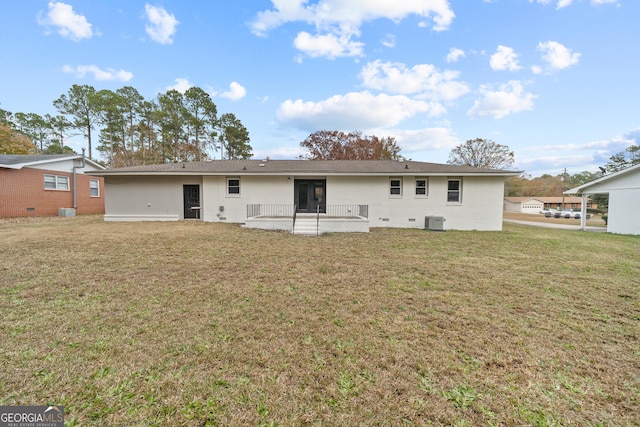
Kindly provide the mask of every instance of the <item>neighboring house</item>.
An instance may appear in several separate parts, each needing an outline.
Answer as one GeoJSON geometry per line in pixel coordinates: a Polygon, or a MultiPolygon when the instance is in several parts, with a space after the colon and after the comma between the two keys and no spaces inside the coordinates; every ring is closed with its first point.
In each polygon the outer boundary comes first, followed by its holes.
{"type": "MultiPolygon", "coordinates": [[[[563,197],[504,197],[504,210],[508,212],[533,213],[537,214],[544,209],[555,209],[559,210],[564,209],[581,210],[583,200],[579,197],[563,197]]],[[[590,200],[587,199],[587,208],[597,208],[597,204],[592,204],[590,200]]]]}
{"type": "Polygon", "coordinates": [[[76,154],[52,155],[12,155],[0,154],[0,217],[47,216],[58,216],[60,208],[75,208],[78,214],[104,213],[103,179],[96,176],[90,176],[93,172],[103,170],[104,166],[76,154]]]}
{"type": "Polygon", "coordinates": [[[302,233],[303,224],[314,233],[332,231],[368,231],[370,227],[398,227],[471,230],[501,230],[504,181],[506,177],[517,176],[517,172],[409,161],[214,160],[206,162],[165,164],[114,169],[96,172],[105,179],[105,221],[172,221],[200,217],[203,221],[241,223],[246,227],[287,230],[302,233]]]}
{"type": "MultiPolygon", "coordinates": [[[[640,208],[640,163],[623,170],[609,174],[590,182],[566,191],[565,194],[580,194],[584,201],[591,194],[609,194],[608,210],[607,231],[612,233],[640,235],[640,222],[639,218],[640,208]]],[[[584,229],[586,224],[583,218],[580,226],[584,229]]]]}
{"type": "Polygon", "coordinates": [[[544,203],[541,199],[537,198],[527,197],[504,197],[504,211],[509,212],[513,212],[537,214],[544,209],[544,203]]]}

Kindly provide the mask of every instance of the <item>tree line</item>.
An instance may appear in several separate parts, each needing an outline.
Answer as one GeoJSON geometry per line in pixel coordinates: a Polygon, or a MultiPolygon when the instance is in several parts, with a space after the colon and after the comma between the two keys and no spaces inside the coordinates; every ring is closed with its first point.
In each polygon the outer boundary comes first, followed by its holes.
{"type": "Polygon", "coordinates": [[[107,167],[116,167],[182,161],[200,161],[215,157],[217,152],[221,158],[230,159],[250,158],[253,154],[248,130],[233,113],[218,114],[217,108],[208,93],[198,87],[191,87],[184,93],[171,89],[151,100],[145,99],[134,87],[126,86],[116,90],[97,90],[89,85],[73,85],[68,91],[52,102],[59,114],[55,116],[47,114],[43,116],[33,113],[13,113],[0,109],[0,152],[56,154],[72,152],[64,143],[67,138],[80,134],[86,138],[88,157],[92,159],[95,144],[107,167]]]}
{"type": "MultiPolygon", "coordinates": [[[[63,143],[74,132],[80,131],[87,140],[89,158],[92,158],[93,130],[99,128],[97,149],[106,160],[106,166],[117,167],[180,161],[197,161],[209,159],[212,153],[220,152],[220,158],[233,159],[246,159],[252,156],[249,132],[231,112],[217,116],[217,107],[205,91],[197,87],[190,88],[184,94],[172,89],[159,95],[153,100],[145,100],[134,87],[126,86],[117,90],[97,90],[87,85],[73,85],[67,93],[54,100],[53,104],[60,114],[56,116],[27,113],[13,113],[0,109],[0,153],[26,154],[34,152],[55,154],[73,151],[63,143]]],[[[401,149],[393,137],[367,136],[358,131],[347,133],[335,130],[324,130],[311,133],[300,145],[307,152],[299,158],[310,160],[402,160],[401,149]]],[[[560,196],[565,190],[599,178],[604,173],[610,173],[640,163],[640,145],[631,145],[625,150],[610,157],[608,163],[601,167],[602,173],[583,172],[575,174],[544,175],[534,179],[524,173],[506,180],[505,196],[560,196]]],[[[447,163],[482,168],[509,169],[515,161],[514,151],[489,139],[475,138],[451,149],[447,163]]]]}

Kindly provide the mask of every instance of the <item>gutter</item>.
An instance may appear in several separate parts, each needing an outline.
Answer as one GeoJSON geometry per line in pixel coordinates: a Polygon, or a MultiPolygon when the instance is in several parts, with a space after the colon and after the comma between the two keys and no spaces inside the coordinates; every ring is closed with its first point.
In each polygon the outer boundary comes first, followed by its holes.
{"type": "Polygon", "coordinates": [[[399,176],[397,177],[412,176],[447,177],[457,176],[464,177],[504,177],[518,176],[519,173],[504,172],[494,173],[475,173],[471,172],[461,173],[450,173],[419,171],[414,170],[412,174],[397,172],[344,172],[342,173],[333,171],[329,172],[325,171],[303,171],[299,170],[291,171],[275,171],[271,172],[235,170],[213,171],[173,171],[169,170],[159,171],[127,171],[106,170],[102,171],[92,171],[92,175],[105,177],[110,176],[227,176],[231,175],[236,176],[299,176],[303,177],[332,176],[366,177],[377,176],[399,176]]]}

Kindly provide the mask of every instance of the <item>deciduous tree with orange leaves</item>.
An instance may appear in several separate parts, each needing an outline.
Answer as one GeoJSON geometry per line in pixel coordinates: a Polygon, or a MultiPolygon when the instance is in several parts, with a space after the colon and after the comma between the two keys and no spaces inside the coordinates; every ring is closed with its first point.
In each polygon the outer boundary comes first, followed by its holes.
{"type": "Polygon", "coordinates": [[[334,130],[332,131],[322,130],[324,131],[317,131],[309,135],[300,145],[308,151],[300,157],[310,160],[394,160],[400,158],[399,153],[401,149],[397,144],[393,137],[386,137],[380,138],[376,136],[367,136],[358,131],[346,133],[334,130]]]}

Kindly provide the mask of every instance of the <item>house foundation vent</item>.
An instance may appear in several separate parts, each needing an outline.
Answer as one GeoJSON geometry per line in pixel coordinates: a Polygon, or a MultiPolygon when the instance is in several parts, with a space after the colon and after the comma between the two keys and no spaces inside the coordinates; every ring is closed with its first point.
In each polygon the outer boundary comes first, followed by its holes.
{"type": "Polygon", "coordinates": [[[438,231],[444,231],[444,225],[445,219],[444,217],[434,216],[426,216],[425,219],[425,229],[427,230],[438,231]]]}

